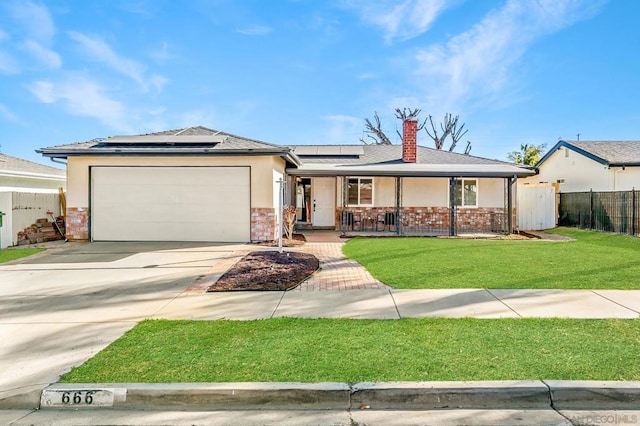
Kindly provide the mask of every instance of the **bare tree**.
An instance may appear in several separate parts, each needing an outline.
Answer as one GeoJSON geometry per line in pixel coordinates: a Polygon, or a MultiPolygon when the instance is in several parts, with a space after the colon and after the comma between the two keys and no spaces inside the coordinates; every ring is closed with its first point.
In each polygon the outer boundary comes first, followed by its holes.
{"type": "MultiPolygon", "coordinates": [[[[392,145],[390,140],[381,128],[381,122],[377,110],[374,114],[375,125],[367,118],[365,118],[366,136],[372,140],[373,140],[372,144],[379,145],[392,145]]],[[[361,138],[360,141],[365,144],[369,144],[366,140],[361,138]]]]}
{"type": "MultiPolygon", "coordinates": [[[[448,137],[452,140],[447,151],[454,151],[458,142],[469,131],[464,128],[465,124],[463,122],[459,127],[459,117],[446,112],[443,122],[439,123],[440,131],[435,124],[431,115],[425,120],[418,124],[418,131],[424,129],[429,136],[434,141],[435,149],[442,150],[448,137]],[[431,132],[426,127],[427,119],[430,123],[431,127],[431,132]]],[[[366,137],[371,140],[359,139],[363,144],[392,145],[390,140],[381,127],[381,122],[378,113],[374,112],[373,122],[369,119],[365,117],[366,137]]],[[[412,120],[416,120],[422,110],[418,108],[413,109],[409,108],[395,108],[395,117],[403,121],[412,120]]],[[[471,148],[471,144],[469,141],[464,154],[468,154],[471,148]]],[[[397,130],[398,137],[403,141],[403,136],[401,132],[397,130]]]]}
{"type": "MultiPolygon", "coordinates": [[[[413,109],[405,108],[401,109],[396,107],[395,112],[396,117],[403,122],[403,123],[408,120],[416,120],[421,111],[422,110],[417,108],[413,109]]],[[[418,125],[417,131],[422,130],[426,124],[426,118],[423,122],[418,125]]],[[[403,135],[398,129],[396,131],[401,141],[404,142],[403,135]]]]}
{"type": "Polygon", "coordinates": [[[454,117],[451,113],[446,113],[443,122],[439,124],[442,133],[438,136],[438,131],[431,115],[428,115],[432,130],[432,134],[427,128],[425,131],[434,142],[436,149],[442,150],[447,137],[451,137],[452,141],[448,151],[454,151],[458,141],[466,134],[468,130],[464,130],[464,122],[458,129],[459,116],[454,117]]]}
{"type": "MultiPolygon", "coordinates": [[[[454,120],[451,120],[451,114],[446,114],[444,119],[447,120],[447,115],[451,121],[452,122],[451,127],[451,134],[450,132],[452,142],[451,143],[449,150],[451,152],[456,148],[457,143],[469,130],[464,130],[465,122],[458,129],[459,116],[455,116],[454,120]]],[[[465,148],[465,153],[467,153],[466,150],[465,148]]]]}

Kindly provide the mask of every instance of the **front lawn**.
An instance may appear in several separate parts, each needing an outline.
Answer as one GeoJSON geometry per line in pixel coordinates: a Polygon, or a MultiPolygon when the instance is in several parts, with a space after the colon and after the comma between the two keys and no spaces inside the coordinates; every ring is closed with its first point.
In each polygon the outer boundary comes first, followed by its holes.
{"type": "Polygon", "coordinates": [[[37,253],[46,250],[43,248],[24,248],[20,249],[0,249],[0,263],[4,263],[24,257],[30,256],[37,253]]]}
{"type": "Polygon", "coordinates": [[[344,247],[345,255],[361,263],[378,279],[386,284],[399,289],[439,288],[562,289],[640,289],[640,238],[566,228],[559,228],[549,232],[574,237],[575,241],[562,242],[531,240],[504,240],[421,238],[356,238],[348,241],[344,247]]]}
{"type": "Polygon", "coordinates": [[[393,320],[310,319],[278,318],[258,321],[183,321],[145,320],[97,355],[62,378],[65,383],[164,382],[245,382],[249,381],[304,382],[517,380],[534,379],[601,380],[640,380],[640,363],[636,361],[640,348],[640,320],[506,319],[495,320],[426,318],[393,320]]]}

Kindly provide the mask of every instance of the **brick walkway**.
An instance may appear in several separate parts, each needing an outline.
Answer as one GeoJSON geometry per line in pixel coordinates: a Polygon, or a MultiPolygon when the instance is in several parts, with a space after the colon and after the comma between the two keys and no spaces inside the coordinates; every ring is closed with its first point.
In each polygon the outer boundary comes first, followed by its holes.
{"type": "MultiPolygon", "coordinates": [[[[342,252],[342,247],[346,239],[341,239],[337,233],[332,231],[313,231],[305,234],[307,241],[303,246],[285,248],[284,251],[293,251],[309,253],[314,255],[319,259],[320,268],[308,279],[291,291],[331,291],[354,290],[372,290],[391,289],[388,286],[373,278],[369,272],[360,264],[345,257],[342,252]]],[[[212,285],[229,269],[239,260],[250,251],[263,250],[274,250],[274,247],[264,247],[247,245],[237,246],[229,256],[216,264],[208,274],[198,279],[184,292],[188,294],[195,294],[204,293],[212,285]]]]}
{"type": "Polygon", "coordinates": [[[389,289],[389,287],[373,278],[367,270],[357,262],[347,259],[342,253],[343,242],[307,242],[303,246],[290,249],[293,251],[299,251],[315,255],[320,260],[320,269],[307,280],[291,291],[322,291],[345,290],[372,290],[389,289]]]}

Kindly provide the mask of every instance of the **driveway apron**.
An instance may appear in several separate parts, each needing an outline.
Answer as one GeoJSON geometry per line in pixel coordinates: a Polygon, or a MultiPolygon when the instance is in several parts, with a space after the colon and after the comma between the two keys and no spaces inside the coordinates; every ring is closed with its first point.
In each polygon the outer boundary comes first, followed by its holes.
{"type": "Polygon", "coordinates": [[[181,293],[199,277],[207,273],[220,260],[236,250],[237,246],[206,243],[67,243],[61,247],[11,264],[0,265],[0,402],[0,406],[22,406],[29,408],[37,405],[40,390],[49,384],[57,381],[60,375],[83,362],[108,345],[141,320],[151,317],[181,293]]]}

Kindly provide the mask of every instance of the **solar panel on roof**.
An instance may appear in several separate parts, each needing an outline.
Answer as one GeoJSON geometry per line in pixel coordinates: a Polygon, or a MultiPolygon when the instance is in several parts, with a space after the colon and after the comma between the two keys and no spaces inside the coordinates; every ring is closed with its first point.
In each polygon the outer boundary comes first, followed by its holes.
{"type": "Polygon", "coordinates": [[[295,151],[296,155],[305,156],[320,156],[324,157],[331,156],[357,156],[365,154],[362,146],[354,145],[345,145],[341,146],[335,145],[310,145],[306,146],[296,146],[295,151]]]}
{"type": "Polygon", "coordinates": [[[101,142],[103,144],[119,144],[117,145],[130,144],[134,145],[137,144],[173,144],[177,145],[182,144],[207,143],[221,143],[228,137],[225,135],[177,135],[143,135],[141,136],[116,136],[108,138],[101,142]]]}
{"type": "Polygon", "coordinates": [[[362,155],[364,154],[364,150],[363,146],[357,145],[350,145],[346,146],[341,146],[341,152],[339,152],[343,155],[362,155]]]}
{"type": "Polygon", "coordinates": [[[305,145],[307,146],[297,146],[294,151],[296,155],[301,155],[306,156],[315,155],[317,152],[317,146],[305,145]]]}

